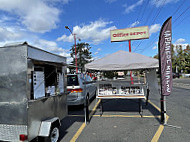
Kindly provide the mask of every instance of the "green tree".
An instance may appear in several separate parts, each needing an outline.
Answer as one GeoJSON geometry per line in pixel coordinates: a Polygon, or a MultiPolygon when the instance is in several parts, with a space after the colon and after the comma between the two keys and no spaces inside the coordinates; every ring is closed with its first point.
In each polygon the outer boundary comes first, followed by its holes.
{"type": "Polygon", "coordinates": [[[178,72],[180,72],[180,73],[185,71],[185,67],[186,63],[185,61],[184,50],[183,50],[181,45],[177,46],[176,47],[177,54],[176,63],[178,64],[176,64],[178,67],[178,72]]]}
{"type": "Polygon", "coordinates": [[[173,44],[172,43],[171,48],[172,62],[172,71],[175,72],[176,72],[177,65],[176,58],[177,58],[174,48],[175,48],[173,44]]]}
{"type": "Polygon", "coordinates": [[[187,45],[185,50],[184,51],[185,65],[185,73],[190,73],[190,45],[187,45]]]}
{"type": "Polygon", "coordinates": [[[158,54],[157,54],[153,56],[153,58],[158,59],[158,57],[159,59],[158,54]]]}
{"type": "MultiPolygon", "coordinates": [[[[171,47],[172,63],[172,68],[173,72],[177,72],[181,73],[183,71],[185,73],[190,73],[190,47],[188,44],[185,50],[183,50],[182,45],[176,45],[175,47],[172,43],[171,47]]],[[[157,59],[158,59],[158,54],[153,57],[157,59]]]]}
{"type": "MultiPolygon", "coordinates": [[[[77,65],[78,67],[81,71],[82,73],[84,70],[84,66],[87,62],[88,63],[92,61],[92,55],[91,55],[92,53],[90,52],[91,46],[87,43],[77,43],[76,48],[77,61],[77,65]]],[[[73,60],[72,59],[71,65],[74,65],[75,67],[75,46],[74,44],[70,50],[71,52],[70,54],[73,60]]]]}

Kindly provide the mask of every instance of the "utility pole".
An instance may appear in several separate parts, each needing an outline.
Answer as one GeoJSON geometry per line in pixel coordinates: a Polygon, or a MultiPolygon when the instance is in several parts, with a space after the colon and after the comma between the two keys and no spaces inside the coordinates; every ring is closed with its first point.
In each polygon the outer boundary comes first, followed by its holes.
{"type": "MultiPolygon", "coordinates": [[[[72,32],[70,28],[67,26],[65,26],[66,30],[67,28],[73,36],[74,37],[75,51],[75,63],[76,69],[76,73],[78,73],[77,59],[76,50],[76,34],[72,32]]],[[[79,38],[79,40],[80,40],[80,39],[79,38]]]]}
{"type": "MultiPolygon", "coordinates": [[[[131,84],[135,84],[133,82],[132,71],[130,71],[131,84]]],[[[131,40],[127,41],[129,42],[129,52],[131,52],[131,40]]]]}

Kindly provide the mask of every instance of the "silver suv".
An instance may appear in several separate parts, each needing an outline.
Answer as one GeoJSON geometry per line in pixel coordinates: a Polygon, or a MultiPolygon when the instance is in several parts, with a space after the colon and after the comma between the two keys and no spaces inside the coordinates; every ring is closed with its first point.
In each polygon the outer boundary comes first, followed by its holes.
{"type": "Polygon", "coordinates": [[[89,100],[94,96],[96,95],[96,86],[94,82],[90,76],[85,74],[68,74],[67,77],[67,91],[70,92],[67,97],[67,104],[70,105],[82,105],[86,103],[90,104],[89,103],[89,100]]]}

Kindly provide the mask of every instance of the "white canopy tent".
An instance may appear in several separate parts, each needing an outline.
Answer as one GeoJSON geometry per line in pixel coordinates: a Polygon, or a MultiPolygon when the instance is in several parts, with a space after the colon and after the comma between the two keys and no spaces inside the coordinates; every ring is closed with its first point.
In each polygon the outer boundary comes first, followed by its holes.
{"type": "Polygon", "coordinates": [[[90,70],[107,71],[111,71],[134,70],[149,69],[158,68],[159,66],[159,61],[156,59],[142,55],[137,53],[133,53],[120,50],[114,53],[100,59],[94,61],[85,65],[85,69],[90,70]]]}
{"type": "MultiPolygon", "coordinates": [[[[142,55],[137,53],[133,53],[120,50],[120,51],[114,53],[100,59],[94,61],[85,65],[85,69],[87,70],[102,71],[124,71],[129,70],[127,71],[136,70],[146,70],[147,80],[148,81],[146,85],[147,89],[147,102],[148,104],[149,89],[157,89],[158,91],[158,85],[156,85],[157,79],[156,74],[156,70],[159,66],[159,61],[156,59],[142,55]],[[152,83],[150,82],[156,82],[150,86],[148,85],[152,83]]],[[[131,84],[127,83],[127,81],[108,80],[102,81],[97,81],[97,93],[96,98],[101,100],[102,102],[102,99],[115,99],[113,98],[119,99],[117,98],[124,99],[139,99],[139,112],[142,116],[142,102],[141,100],[146,98],[144,94],[143,83],[131,84]],[[138,90],[142,90],[138,92],[134,92],[134,90],[138,90]]]]}

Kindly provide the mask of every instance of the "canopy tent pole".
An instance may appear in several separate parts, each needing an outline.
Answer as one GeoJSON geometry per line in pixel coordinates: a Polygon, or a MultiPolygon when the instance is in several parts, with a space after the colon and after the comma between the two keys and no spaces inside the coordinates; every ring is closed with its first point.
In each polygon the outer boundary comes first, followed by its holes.
{"type": "MultiPolygon", "coordinates": [[[[135,84],[133,82],[132,71],[130,71],[131,84],[135,84]]],[[[131,52],[131,40],[127,41],[129,42],[129,52],[131,52]]]]}

